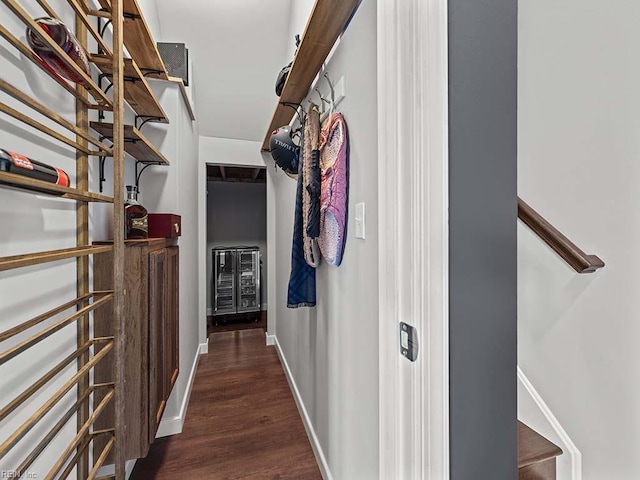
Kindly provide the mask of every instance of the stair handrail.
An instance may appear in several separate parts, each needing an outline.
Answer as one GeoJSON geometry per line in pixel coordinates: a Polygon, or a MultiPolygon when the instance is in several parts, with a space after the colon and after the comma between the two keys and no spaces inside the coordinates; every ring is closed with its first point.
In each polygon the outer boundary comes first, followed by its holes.
{"type": "Polygon", "coordinates": [[[577,272],[581,274],[592,273],[604,267],[605,263],[596,255],[591,255],[587,254],[583,251],[536,211],[520,198],[518,196],[518,218],[526,225],[562,258],[577,272]]]}

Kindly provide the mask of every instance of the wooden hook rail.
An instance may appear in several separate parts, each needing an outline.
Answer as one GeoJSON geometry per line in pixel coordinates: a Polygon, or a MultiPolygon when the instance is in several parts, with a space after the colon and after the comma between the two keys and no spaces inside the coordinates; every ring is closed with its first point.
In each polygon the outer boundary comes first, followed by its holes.
{"type": "Polygon", "coordinates": [[[577,272],[581,274],[592,273],[604,267],[605,263],[597,256],[587,254],[583,251],[524,201],[518,197],[518,217],[551,248],[573,268],[577,272]]]}

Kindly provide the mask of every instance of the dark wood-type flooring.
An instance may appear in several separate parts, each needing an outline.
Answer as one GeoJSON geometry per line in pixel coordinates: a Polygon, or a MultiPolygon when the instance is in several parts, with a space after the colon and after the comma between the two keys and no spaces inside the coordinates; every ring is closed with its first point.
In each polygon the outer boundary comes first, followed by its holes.
{"type": "Polygon", "coordinates": [[[266,333],[267,329],[267,312],[263,311],[257,314],[248,314],[226,315],[217,317],[209,316],[207,318],[208,334],[216,332],[220,332],[249,329],[262,328],[266,333]]]}
{"type": "Polygon", "coordinates": [[[274,479],[321,480],[321,475],[275,348],[266,346],[264,329],[259,329],[214,333],[210,335],[209,354],[201,357],[193,388],[182,435],[156,440],[147,458],[138,460],[131,478],[135,480],[202,479],[274,479]]]}

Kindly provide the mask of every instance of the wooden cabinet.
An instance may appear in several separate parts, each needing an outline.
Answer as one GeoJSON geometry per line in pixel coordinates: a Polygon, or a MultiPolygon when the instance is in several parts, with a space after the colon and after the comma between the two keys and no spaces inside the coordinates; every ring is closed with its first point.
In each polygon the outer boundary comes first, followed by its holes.
{"type": "MultiPolygon", "coordinates": [[[[179,370],[179,250],[171,240],[159,239],[127,241],[125,247],[125,290],[126,294],[125,317],[130,325],[127,334],[125,350],[125,390],[127,397],[125,404],[125,450],[127,459],[141,458],[147,455],[150,445],[154,440],[169,396],[175,384],[179,370]]],[[[112,288],[112,264],[111,253],[96,256],[94,263],[94,286],[96,290],[107,290],[112,288]]],[[[111,308],[103,308],[96,312],[94,319],[95,336],[109,335],[113,330],[111,308]]],[[[96,383],[114,382],[114,371],[113,356],[97,367],[94,374],[96,383]]],[[[105,412],[96,428],[113,428],[113,408],[105,412]]],[[[96,452],[101,447],[96,440],[96,452]]],[[[96,394],[96,403],[102,399],[96,394]]]]}

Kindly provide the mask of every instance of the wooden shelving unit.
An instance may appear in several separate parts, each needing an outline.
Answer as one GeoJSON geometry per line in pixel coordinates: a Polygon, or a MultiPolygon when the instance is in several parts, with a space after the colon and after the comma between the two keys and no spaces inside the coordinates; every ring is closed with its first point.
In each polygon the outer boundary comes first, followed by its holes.
{"type": "Polygon", "coordinates": [[[281,96],[264,139],[261,151],[269,151],[269,143],[271,132],[284,125],[288,125],[295,113],[293,108],[283,105],[283,103],[300,104],[307,95],[315,78],[336,41],[345,29],[362,0],[316,0],[314,7],[308,22],[281,96]]]}
{"type": "MultiPolygon", "coordinates": [[[[136,0],[124,0],[123,5],[125,14],[124,27],[124,42],[127,50],[141,70],[147,77],[165,80],[169,79],[166,69],[146,21],[142,15],[141,10],[136,0]]],[[[102,7],[108,11],[111,9],[111,0],[99,0],[102,7]]]]}
{"type": "MultiPolygon", "coordinates": [[[[164,165],[169,165],[170,163],[162,153],[137,129],[133,126],[129,125],[124,125],[125,151],[140,163],[146,163],[164,165]]],[[[90,127],[103,137],[110,140],[113,138],[113,123],[91,122],[90,127]]]]}
{"type": "MultiPolygon", "coordinates": [[[[127,102],[139,117],[151,118],[160,123],[169,123],[168,118],[150,87],[144,75],[133,59],[124,59],[124,68],[125,84],[124,97],[127,102]]],[[[91,60],[100,70],[104,74],[111,76],[113,75],[113,68],[112,61],[106,55],[92,55],[91,60]]]]}
{"type": "Polygon", "coordinates": [[[36,193],[40,193],[83,202],[94,202],[113,203],[113,197],[109,196],[57,185],[47,182],[29,178],[19,175],[13,174],[8,172],[0,171],[0,185],[5,186],[14,187],[30,191],[36,193]]]}
{"type": "MultiPolygon", "coordinates": [[[[26,60],[34,64],[65,92],[75,97],[76,115],[75,122],[71,122],[14,85],[0,79],[0,92],[19,102],[20,108],[0,102],[0,113],[16,119],[42,135],[58,140],[75,150],[75,188],[68,188],[0,171],[0,185],[59,197],[76,202],[76,243],[75,247],[0,257],[0,272],[28,267],[33,274],[39,266],[70,259],[76,261],[75,298],[33,318],[0,332],[0,364],[19,359],[44,346],[42,342],[56,332],[59,336],[71,325],[76,325],[76,349],[39,378],[25,380],[25,388],[0,409],[0,422],[7,421],[29,400],[38,402],[38,410],[0,441],[0,459],[10,452],[24,460],[14,470],[24,473],[54,441],[58,458],[44,478],[66,478],[74,470],[78,479],[97,478],[99,469],[111,454],[116,472],[107,478],[125,479],[125,464],[123,443],[126,433],[123,414],[125,402],[124,379],[125,368],[124,357],[126,332],[129,327],[124,316],[124,220],[125,96],[138,115],[167,122],[166,115],[134,62],[124,59],[125,9],[135,7],[136,21],[146,25],[134,0],[110,0],[108,12],[92,11],[85,0],[67,0],[69,11],[75,14],[75,25],[69,25],[83,48],[87,50],[89,34],[93,36],[102,51],[99,67],[109,73],[112,86],[108,96],[99,82],[85,72],[57,45],[22,6],[28,0],[0,0],[14,16],[41,39],[82,82],[76,85],[62,79],[45,67],[42,60],[17,36],[4,25],[0,25],[0,36],[26,60]],[[113,203],[111,221],[114,240],[110,245],[90,245],[89,205],[93,202],[113,203]],[[91,157],[113,157],[113,197],[89,191],[89,162],[91,157]],[[90,259],[93,255],[111,252],[113,271],[113,291],[92,292],[90,288],[90,259]],[[89,131],[89,110],[112,111],[111,147],[96,138],[89,131]],[[108,307],[113,320],[110,332],[99,337],[93,336],[92,315],[108,307]],[[92,379],[92,370],[107,360],[114,366],[114,381],[97,384],[92,379]],[[94,15],[112,22],[113,40],[110,46],[98,35],[94,15]],[[108,406],[116,412],[112,426],[96,430],[95,424],[108,406]],[[77,433],[67,445],[60,445],[57,436],[73,420],[77,433]],[[76,401],[67,411],[52,417],[56,407],[72,391],[76,401]],[[44,428],[33,446],[19,443],[30,431],[33,436],[36,426],[44,428]],[[65,381],[51,396],[44,392],[54,378],[65,381]],[[34,112],[63,128],[54,128],[31,116],[34,112]],[[106,441],[90,456],[91,445],[95,448],[97,438],[106,441]],[[18,342],[3,343],[19,334],[25,334],[18,342]],[[91,400],[99,390],[100,402],[91,400]],[[67,372],[72,365],[77,366],[74,373],[67,372]],[[47,426],[41,422],[47,415],[47,426]]],[[[47,0],[37,0],[45,16],[60,17],[47,0]]],[[[145,138],[141,142],[157,157],[158,153],[145,138]]],[[[142,138],[135,129],[127,132],[142,138]]],[[[31,13],[37,2],[29,2],[31,13]]]]}

